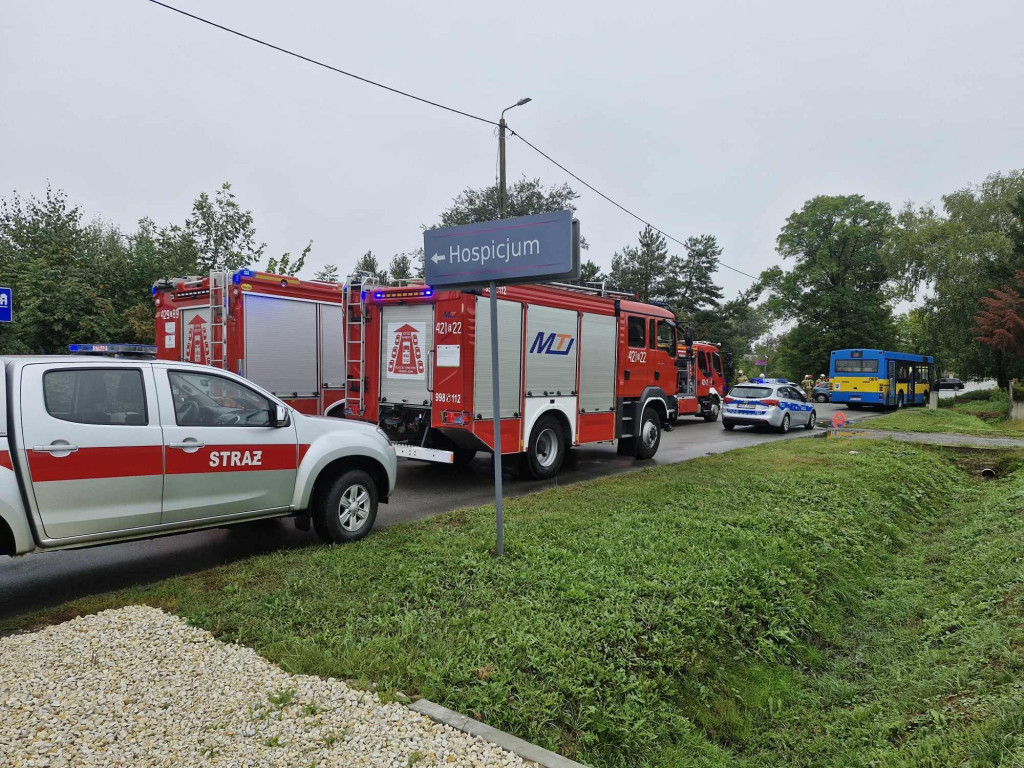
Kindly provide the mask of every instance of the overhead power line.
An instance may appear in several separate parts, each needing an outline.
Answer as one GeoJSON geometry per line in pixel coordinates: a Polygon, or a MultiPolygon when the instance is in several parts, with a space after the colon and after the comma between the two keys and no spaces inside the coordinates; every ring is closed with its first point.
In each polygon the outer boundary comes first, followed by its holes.
{"type": "Polygon", "coordinates": [[[157,0],[148,0],[148,2],[228,33],[276,51],[331,71],[388,91],[414,100],[432,106],[497,127],[498,123],[492,120],[463,111],[401,90],[353,73],[263,40],[157,0]]]}
{"type": "MultiPolygon", "coordinates": [[[[285,48],[189,12],[158,0],[147,0],[148,2],[196,21],[275,51],[364,83],[449,112],[497,127],[500,123],[384,84],[339,68],[316,59],[285,48]]],[[[592,185],[557,161],[517,132],[509,128],[510,133],[547,160],[600,197],[630,216],[672,241],[685,247],[684,242],[652,224],[592,185]]],[[[759,278],[723,262],[719,261],[719,265],[754,280],[759,278]]]]}
{"type": "MultiPolygon", "coordinates": [[[[673,242],[685,247],[685,243],[659,228],[627,208],[592,185],[570,170],[533,144],[519,133],[508,127],[510,134],[517,138],[533,150],[580,183],[602,198],[633,218],[649,227],[673,242]]],[[[755,280],[759,278],[736,268],[731,266],[719,260],[718,264],[730,270],[755,280]]]]}

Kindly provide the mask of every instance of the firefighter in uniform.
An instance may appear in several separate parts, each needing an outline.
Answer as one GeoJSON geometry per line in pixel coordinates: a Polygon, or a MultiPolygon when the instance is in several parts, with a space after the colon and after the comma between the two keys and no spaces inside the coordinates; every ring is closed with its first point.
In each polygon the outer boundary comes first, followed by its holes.
{"type": "Polygon", "coordinates": [[[810,374],[806,374],[800,385],[804,392],[807,397],[810,398],[813,392],[814,384],[810,374]]]}
{"type": "Polygon", "coordinates": [[[737,385],[749,382],[749,380],[742,370],[737,370],[737,377],[735,382],[737,385]]]}
{"type": "Polygon", "coordinates": [[[827,380],[826,376],[823,372],[822,374],[820,374],[818,379],[815,383],[815,387],[819,387],[827,385],[827,380]]]}

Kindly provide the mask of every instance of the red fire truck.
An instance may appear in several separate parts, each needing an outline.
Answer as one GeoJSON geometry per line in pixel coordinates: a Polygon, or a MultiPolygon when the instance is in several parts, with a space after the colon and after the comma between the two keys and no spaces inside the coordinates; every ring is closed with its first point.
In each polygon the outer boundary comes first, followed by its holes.
{"type": "Polygon", "coordinates": [[[691,346],[679,345],[678,416],[688,415],[699,416],[710,422],[716,421],[719,417],[726,384],[720,346],[707,341],[695,341],[691,346]]]}
{"type": "MultiPolygon", "coordinates": [[[[384,287],[353,280],[342,287],[244,270],[198,279],[165,281],[156,285],[159,357],[194,360],[208,353],[209,363],[240,372],[303,411],[355,418],[380,425],[395,442],[400,456],[452,463],[468,462],[479,450],[492,450],[495,422],[491,398],[490,327],[487,290],[436,290],[424,285],[384,287]]],[[[525,472],[538,479],[556,474],[569,446],[617,440],[620,454],[650,459],[658,449],[663,425],[678,416],[678,333],[670,310],[633,300],[630,294],[549,283],[498,288],[502,453],[522,454],[525,472]]]]}

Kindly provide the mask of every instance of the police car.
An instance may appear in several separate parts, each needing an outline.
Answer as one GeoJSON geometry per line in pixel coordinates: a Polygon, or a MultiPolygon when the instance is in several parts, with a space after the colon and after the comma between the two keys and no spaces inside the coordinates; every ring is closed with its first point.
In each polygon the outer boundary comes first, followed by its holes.
{"type": "Polygon", "coordinates": [[[725,430],[732,430],[738,425],[768,426],[782,433],[786,433],[793,427],[802,426],[807,429],[814,429],[817,414],[813,404],[809,403],[797,385],[785,379],[774,379],[758,378],[732,387],[724,400],[722,422],[725,430]]]}

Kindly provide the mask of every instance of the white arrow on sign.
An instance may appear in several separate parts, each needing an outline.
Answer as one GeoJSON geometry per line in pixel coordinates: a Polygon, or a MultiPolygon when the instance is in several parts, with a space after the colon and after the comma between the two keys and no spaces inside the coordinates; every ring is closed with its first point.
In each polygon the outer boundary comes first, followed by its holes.
{"type": "Polygon", "coordinates": [[[431,258],[432,262],[436,264],[440,261],[444,261],[447,257],[443,254],[439,253],[435,253],[431,258]]]}

